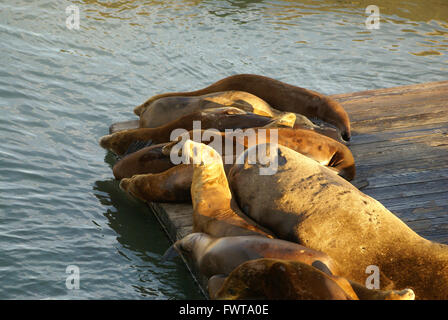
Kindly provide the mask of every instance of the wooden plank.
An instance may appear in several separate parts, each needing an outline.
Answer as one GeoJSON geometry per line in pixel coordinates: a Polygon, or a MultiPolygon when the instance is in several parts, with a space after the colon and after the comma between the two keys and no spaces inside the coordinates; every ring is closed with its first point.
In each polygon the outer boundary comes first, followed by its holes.
{"type": "Polygon", "coordinates": [[[360,132],[357,126],[354,127],[358,130],[353,133],[353,139],[349,142],[349,146],[352,147],[359,145],[369,147],[369,143],[388,142],[390,143],[409,140],[416,138],[438,135],[446,137],[448,140],[448,122],[443,122],[436,124],[424,124],[426,125],[415,124],[409,128],[385,128],[384,130],[377,132],[360,132]]]}
{"type": "MultiPolygon", "coordinates": [[[[163,203],[148,203],[151,210],[157,218],[172,243],[181,239],[192,232],[193,221],[192,219],[193,209],[190,203],[175,204],[163,203]]],[[[207,283],[208,279],[199,272],[197,264],[189,256],[180,255],[195,282],[197,283],[204,297],[208,299],[207,283]]]]}
{"type": "Polygon", "coordinates": [[[448,168],[441,168],[437,170],[424,170],[417,172],[413,172],[395,173],[386,175],[368,176],[369,186],[362,190],[364,191],[371,188],[378,188],[392,186],[399,186],[411,184],[431,181],[444,180],[448,179],[448,168]]]}
{"type": "Polygon", "coordinates": [[[424,182],[389,186],[387,187],[383,187],[369,186],[363,190],[363,192],[381,202],[386,200],[400,198],[413,197],[422,195],[438,193],[442,192],[444,193],[448,192],[448,179],[443,179],[441,180],[430,181],[424,182]]]}
{"type": "MultiPolygon", "coordinates": [[[[348,144],[354,155],[357,166],[357,182],[367,181],[368,185],[362,191],[380,201],[411,228],[422,236],[430,240],[448,244],[448,81],[437,82],[334,95],[332,97],[341,102],[349,114],[352,125],[352,141],[348,144]]],[[[172,241],[179,239],[192,232],[192,204],[151,204],[150,206],[172,241]]],[[[199,274],[194,262],[182,257],[207,298],[206,279],[199,274]]]]}

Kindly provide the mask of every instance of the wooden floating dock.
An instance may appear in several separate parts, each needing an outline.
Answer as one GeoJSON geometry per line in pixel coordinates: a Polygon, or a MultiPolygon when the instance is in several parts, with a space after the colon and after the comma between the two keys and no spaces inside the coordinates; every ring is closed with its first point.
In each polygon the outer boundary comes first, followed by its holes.
{"type": "MultiPolygon", "coordinates": [[[[342,104],[350,116],[352,131],[352,138],[349,145],[356,161],[357,175],[355,182],[368,180],[368,184],[362,191],[380,202],[408,225],[412,229],[425,238],[437,242],[448,244],[448,81],[429,83],[335,95],[330,96],[342,104]]],[[[151,203],[150,207],[160,222],[172,242],[192,232],[192,204],[171,204],[151,203]]],[[[205,279],[199,275],[192,261],[184,261],[207,298],[205,279]]]]}

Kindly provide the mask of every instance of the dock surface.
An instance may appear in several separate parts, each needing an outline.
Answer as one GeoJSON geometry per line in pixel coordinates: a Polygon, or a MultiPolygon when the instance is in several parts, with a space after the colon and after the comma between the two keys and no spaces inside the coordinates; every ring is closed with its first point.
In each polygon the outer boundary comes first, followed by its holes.
{"type": "MultiPolygon", "coordinates": [[[[417,233],[427,239],[438,242],[448,244],[448,81],[443,81],[336,95],[330,96],[342,104],[350,116],[352,131],[352,138],[349,145],[356,161],[357,175],[355,181],[367,180],[368,185],[361,191],[378,200],[417,233]]],[[[150,203],[151,208],[172,241],[179,239],[192,232],[192,204],[172,204],[150,203]]],[[[191,261],[186,261],[187,265],[205,294],[205,281],[196,271],[191,261]]]]}

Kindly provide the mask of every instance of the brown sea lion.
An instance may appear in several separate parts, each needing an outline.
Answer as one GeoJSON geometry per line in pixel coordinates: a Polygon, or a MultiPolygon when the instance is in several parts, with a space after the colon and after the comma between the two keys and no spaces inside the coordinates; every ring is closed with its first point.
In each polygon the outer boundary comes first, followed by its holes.
{"type": "Polygon", "coordinates": [[[368,289],[356,283],[350,283],[345,279],[330,275],[314,267],[300,261],[267,258],[253,259],[241,264],[232,271],[228,277],[221,275],[212,276],[208,282],[210,298],[231,300],[242,299],[272,299],[305,300],[414,300],[415,296],[412,290],[408,289],[400,291],[387,291],[368,289]]]}
{"type": "MultiPolygon", "coordinates": [[[[356,172],[354,159],[350,149],[346,146],[328,137],[311,130],[306,129],[280,128],[250,128],[231,133],[227,132],[207,132],[206,138],[202,138],[204,144],[209,144],[211,140],[214,148],[227,156],[239,157],[244,150],[251,146],[251,143],[261,144],[271,142],[271,137],[275,134],[276,143],[290,148],[330,168],[349,181],[355,177],[356,172]],[[233,147],[227,153],[226,144],[233,147]],[[227,142],[231,139],[231,143],[227,142]],[[244,148],[237,148],[241,146],[244,148]]],[[[189,131],[189,138],[194,140],[194,131],[189,131]]],[[[205,130],[202,130],[200,136],[204,137],[205,130]]]]}
{"type": "Polygon", "coordinates": [[[153,145],[141,149],[128,155],[117,161],[113,167],[113,173],[116,179],[120,180],[124,178],[129,178],[135,175],[148,174],[154,174],[161,173],[175,166],[171,161],[169,157],[164,154],[162,150],[166,143],[153,145]]]}
{"type": "Polygon", "coordinates": [[[312,160],[284,146],[277,145],[278,150],[270,154],[270,159],[278,164],[276,173],[272,176],[260,175],[259,170],[265,166],[258,163],[252,164],[247,163],[247,154],[250,150],[245,151],[243,164],[235,164],[229,174],[229,182],[234,196],[243,212],[261,225],[271,230],[281,239],[289,240],[329,255],[338,264],[341,276],[363,284],[367,277],[366,272],[367,267],[373,265],[379,268],[381,289],[387,290],[394,289],[411,288],[415,293],[417,299],[448,299],[448,246],[426,240],[417,234],[378,201],[364,194],[332,171],[312,160]]]}
{"type": "MultiPolygon", "coordinates": [[[[212,299],[229,300],[251,299],[300,300],[355,300],[356,298],[351,296],[335,281],[327,274],[307,264],[297,261],[263,258],[244,262],[232,271],[222,284],[221,288],[216,293],[211,292],[212,299]]],[[[210,285],[212,288],[217,286],[210,285]]]]}
{"type": "Polygon", "coordinates": [[[175,120],[180,117],[185,116],[191,113],[203,110],[226,107],[233,107],[248,112],[268,117],[273,117],[282,112],[272,110],[270,106],[263,100],[251,94],[240,91],[226,91],[224,92],[217,92],[200,96],[173,96],[161,98],[156,100],[147,107],[140,115],[140,128],[153,128],[158,127],[175,120]]]}
{"type": "MultiPolygon", "coordinates": [[[[173,142],[162,147],[147,147],[132,154],[117,162],[113,168],[113,172],[116,179],[125,179],[122,184],[123,190],[128,191],[138,198],[150,202],[183,202],[189,200],[192,177],[192,170],[185,166],[177,168],[172,168],[173,164],[169,161],[170,147],[178,142],[173,142]],[[164,159],[162,152],[166,155],[164,159]],[[173,175],[180,175],[174,178],[173,175]]],[[[349,181],[355,177],[355,165],[353,155],[346,146],[332,139],[309,130],[301,129],[279,128],[275,132],[279,144],[287,146],[329,167],[349,181]]],[[[248,147],[250,142],[265,143],[270,141],[272,129],[255,128],[243,130],[238,135],[219,132],[208,132],[205,144],[212,142],[215,149],[228,155],[227,145],[231,145],[230,158],[231,162],[225,164],[224,168],[227,173],[235,162],[235,158],[248,147]],[[255,140],[251,140],[250,136],[255,136],[255,140]],[[220,145],[216,149],[216,141],[220,145]]],[[[194,132],[190,130],[189,135],[191,140],[194,136],[194,132]]],[[[199,137],[203,137],[204,130],[202,130],[199,137]]]]}
{"type": "MultiPolygon", "coordinates": [[[[278,128],[250,128],[231,132],[222,132],[199,130],[196,131],[196,135],[206,144],[211,144],[222,156],[226,156],[231,164],[235,163],[235,158],[239,156],[252,142],[257,143],[263,143],[270,142],[271,137],[271,133],[275,134],[277,142],[305,155],[332,169],[348,180],[353,180],[356,170],[353,156],[350,150],[344,145],[332,139],[307,129],[278,128]],[[231,150],[227,150],[229,145],[231,150]]],[[[167,151],[165,159],[163,158],[162,149],[151,146],[142,149],[125,157],[114,166],[114,174],[117,179],[129,178],[136,174],[155,173],[159,173],[169,168],[174,165],[166,167],[165,163],[169,163],[167,151]],[[163,167],[158,163],[163,159],[163,167]]],[[[195,139],[195,131],[190,130],[188,133],[191,140],[195,139]]]]}
{"type": "MultiPolygon", "coordinates": [[[[122,184],[123,190],[128,191],[138,198],[150,202],[184,202],[190,200],[190,190],[192,178],[192,170],[187,165],[177,168],[169,161],[170,147],[177,142],[172,142],[163,148],[151,146],[138,151],[117,162],[113,168],[113,172],[116,179],[125,179],[122,184]],[[166,155],[164,159],[163,153],[166,155]]],[[[276,129],[278,143],[289,147],[329,167],[348,180],[353,179],[355,174],[355,165],[353,156],[347,147],[330,138],[318,134],[311,130],[283,128],[276,129]]],[[[208,132],[205,144],[212,142],[216,150],[227,154],[226,159],[232,160],[224,165],[226,174],[235,162],[235,158],[249,146],[249,142],[264,143],[270,141],[272,129],[244,129],[237,135],[218,132],[208,132]],[[230,153],[226,152],[226,145],[232,145],[230,153]],[[255,140],[251,140],[250,136],[255,136],[255,140]],[[216,149],[216,141],[220,145],[216,149]]],[[[194,132],[190,130],[189,135],[191,140],[194,136],[194,132]]],[[[205,131],[201,131],[201,138],[205,131]]]]}
{"type": "Polygon", "coordinates": [[[225,107],[221,108],[199,110],[176,119],[171,122],[156,128],[142,128],[119,131],[105,136],[100,139],[100,145],[104,148],[109,150],[119,155],[123,155],[132,143],[138,141],[146,141],[151,140],[155,143],[171,142],[171,134],[177,129],[193,130],[193,121],[200,121],[201,129],[208,129],[213,128],[220,131],[227,129],[258,127],[269,125],[273,127],[278,127],[282,126],[289,127],[294,127],[295,115],[291,113],[287,113],[274,117],[269,117],[253,114],[234,107],[225,107]]]}
{"type": "Polygon", "coordinates": [[[325,254],[305,247],[295,243],[279,239],[272,239],[264,237],[254,236],[237,236],[216,238],[204,233],[192,233],[173,243],[173,248],[185,256],[191,256],[198,266],[200,272],[208,278],[217,274],[230,274],[237,266],[246,261],[262,258],[273,258],[298,261],[320,268],[328,269],[333,274],[338,273],[331,259],[325,254]]]}
{"type": "MultiPolygon", "coordinates": [[[[205,276],[209,278],[215,275],[224,275],[223,282],[225,277],[241,264],[249,260],[253,260],[263,258],[273,258],[277,259],[298,261],[312,266],[328,274],[352,299],[367,299],[396,300],[413,299],[413,290],[393,291],[370,290],[357,283],[350,283],[346,279],[336,276],[339,272],[331,258],[325,254],[302,246],[292,242],[278,239],[272,239],[256,236],[243,236],[215,238],[203,233],[192,233],[174,243],[172,247],[184,256],[191,257],[196,263],[200,272],[205,276]]],[[[211,296],[221,288],[222,284],[215,283],[219,279],[215,277],[213,280],[209,281],[209,291],[211,296]]],[[[166,252],[171,252],[171,248],[166,252]]]]}
{"type": "MultiPolygon", "coordinates": [[[[216,237],[243,235],[255,235],[267,237],[274,237],[268,230],[258,226],[241,212],[233,199],[227,183],[227,179],[224,170],[221,157],[213,148],[202,144],[187,140],[183,146],[183,154],[188,156],[194,167],[191,188],[191,196],[193,208],[193,232],[203,232],[216,237]]],[[[125,183],[123,178],[120,186],[125,183]]]]}
{"type": "Polygon", "coordinates": [[[271,106],[281,111],[293,112],[308,117],[316,117],[336,126],[341,132],[342,138],[347,141],[350,140],[351,134],[349,116],[340,103],[320,93],[295,86],[270,78],[264,76],[249,74],[237,74],[218,81],[205,88],[199,90],[188,92],[178,92],[166,93],[153,96],[144,103],[134,109],[135,114],[140,115],[144,112],[147,107],[160,98],[178,96],[199,96],[211,93],[233,90],[244,91],[252,94],[263,100],[271,106]]]}
{"type": "MultiPolygon", "coordinates": [[[[192,165],[188,164],[181,164],[170,168],[160,173],[136,174],[131,176],[131,178],[122,178],[119,187],[124,191],[145,202],[162,202],[183,203],[191,201],[191,197],[190,188],[192,184],[193,173],[194,169],[192,165]]],[[[117,177],[121,173],[116,173],[115,167],[114,172],[117,177]]]]}
{"type": "Polygon", "coordinates": [[[283,112],[272,108],[263,100],[249,93],[240,91],[226,91],[224,92],[217,92],[201,96],[176,96],[161,98],[153,102],[140,116],[139,121],[127,121],[116,123],[110,126],[109,131],[112,133],[130,129],[145,128],[157,128],[163,126],[189,114],[205,110],[230,107],[251,113],[271,118],[277,118],[285,115],[294,116],[293,125],[306,128],[321,130],[335,137],[335,139],[340,139],[339,133],[335,129],[317,125],[303,115],[287,112],[283,112]]]}

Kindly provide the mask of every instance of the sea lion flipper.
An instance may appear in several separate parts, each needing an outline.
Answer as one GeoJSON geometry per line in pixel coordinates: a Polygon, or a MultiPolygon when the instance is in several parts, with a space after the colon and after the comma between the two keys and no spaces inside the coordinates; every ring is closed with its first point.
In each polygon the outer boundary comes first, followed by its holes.
{"type": "Polygon", "coordinates": [[[126,121],[114,123],[109,127],[109,134],[125,130],[135,129],[139,128],[139,120],[128,120],[130,121],[126,121]]]}
{"type": "Polygon", "coordinates": [[[333,275],[333,274],[329,268],[326,264],[319,260],[315,260],[311,265],[317,269],[329,275],[333,275]]]}
{"type": "Polygon", "coordinates": [[[153,144],[153,140],[143,141],[139,140],[131,143],[126,151],[123,155],[123,157],[136,152],[146,147],[148,147],[152,145],[153,144]]]}
{"type": "Polygon", "coordinates": [[[179,253],[176,248],[175,244],[173,244],[167,249],[162,257],[162,262],[164,262],[168,260],[171,260],[176,257],[179,256],[179,253]]]}

